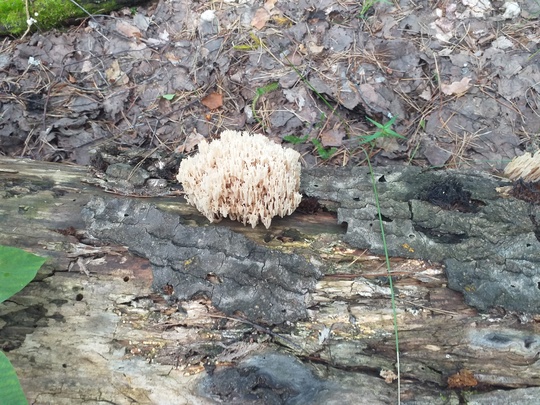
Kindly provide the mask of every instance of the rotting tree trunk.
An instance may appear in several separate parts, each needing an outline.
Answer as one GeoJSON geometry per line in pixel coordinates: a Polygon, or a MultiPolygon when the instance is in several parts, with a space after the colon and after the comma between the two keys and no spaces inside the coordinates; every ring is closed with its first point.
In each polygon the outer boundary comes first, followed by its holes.
{"type": "MultiPolygon", "coordinates": [[[[82,167],[0,158],[0,244],[21,247],[50,258],[33,283],[0,307],[0,340],[16,368],[31,404],[61,404],[104,401],[119,403],[200,404],[215,403],[216,398],[228,403],[249,403],[248,398],[259,398],[259,403],[396,403],[394,331],[384,260],[358,247],[367,242],[356,239],[363,220],[374,221],[369,199],[369,176],[359,171],[320,170],[304,172],[303,187],[318,198],[340,202],[338,217],[349,222],[346,231],[331,213],[300,214],[274,221],[271,230],[246,228],[228,221],[206,227],[204,219],[177,198],[134,199],[112,196],[82,181],[89,173],[82,167]],[[131,208],[127,217],[138,210],[153,210],[153,204],[166,214],[158,220],[177,220],[190,232],[217,229],[225,242],[240,242],[253,249],[259,262],[265,263],[265,253],[302,256],[322,273],[312,286],[305,286],[304,303],[305,315],[277,326],[268,326],[256,321],[272,314],[258,312],[238,314],[223,300],[214,303],[212,292],[181,300],[182,284],[166,283],[154,274],[148,260],[129,253],[123,244],[151,260],[155,272],[164,270],[155,241],[170,242],[172,235],[147,228],[148,251],[133,241],[104,245],[84,234],[88,223],[93,233],[105,232],[98,219],[85,223],[80,212],[92,200],[131,208]],[[162,291],[152,291],[152,283],[162,291]]],[[[472,403],[533,403],[540,394],[538,315],[510,314],[500,309],[483,316],[465,303],[462,295],[447,288],[447,275],[440,264],[420,260],[425,245],[410,243],[419,238],[442,260],[445,241],[451,240],[456,262],[466,258],[454,238],[442,239],[440,225],[430,223],[415,206],[424,204],[420,198],[396,192],[391,185],[414,175],[418,182],[424,174],[401,169],[382,169],[378,176],[391,253],[399,257],[393,258],[401,355],[401,398],[403,403],[457,403],[465,397],[472,403]],[[416,235],[406,247],[400,243],[397,221],[407,222],[416,235]],[[410,201],[404,210],[398,209],[403,200],[410,201]],[[519,389],[497,391],[498,387],[519,389]],[[439,238],[430,243],[425,238],[439,238]]],[[[455,172],[472,195],[469,201],[482,200],[483,207],[496,207],[501,197],[493,192],[489,177],[455,172]]],[[[206,269],[207,282],[216,287],[230,281],[219,280],[219,268],[206,269]]],[[[457,228],[449,225],[446,233],[456,232],[462,212],[439,210],[434,217],[450,213],[457,228]]],[[[107,239],[122,238],[126,223],[113,218],[109,223],[117,230],[107,239]]],[[[376,252],[376,238],[365,233],[364,237],[376,252]]],[[[471,231],[459,241],[484,237],[471,231]]],[[[217,257],[224,247],[208,247],[217,257]]],[[[520,222],[521,210],[510,213],[520,222]]],[[[192,265],[194,261],[183,260],[182,267],[192,265]]],[[[478,304],[478,296],[469,297],[473,304],[478,304]]],[[[489,221],[479,210],[474,215],[489,221]]],[[[533,253],[524,258],[534,263],[533,253]]],[[[480,252],[474,260],[482,261],[480,252]]]]}

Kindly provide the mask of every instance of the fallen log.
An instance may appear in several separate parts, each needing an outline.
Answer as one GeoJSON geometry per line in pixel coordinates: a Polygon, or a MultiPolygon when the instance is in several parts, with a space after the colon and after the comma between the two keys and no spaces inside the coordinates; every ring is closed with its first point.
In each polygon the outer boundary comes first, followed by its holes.
{"type": "MultiPolygon", "coordinates": [[[[369,175],[361,170],[320,169],[303,172],[303,189],[330,210],[275,219],[271,228],[247,228],[227,220],[213,226],[177,197],[138,198],[114,195],[89,184],[86,168],[0,157],[0,243],[24,248],[50,258],[36,280],[0,308],[0,342],[18,373],[30,402],[64,404],[91,401],[158,403],[330,403],[395,403],[397,398],[395,342],[388,279],[380,244],[369,175]],[[280,283],[279,276],[292,277],[287,263],[303,266],[304,284],[280,283]],[[253,262],[260,271],[251,272],[249,281],[233,274],[233,264],[222,266],[230,260],[249,271],[253,262]],[[259,287],[254,292],[234,295],[227,282],[242,288],[259,287]],[[257,300],[257,293],[275,289],[274,301],[257,300]],[[242,302],[271,305],[279,311],[238,305],[242,302]],[[187,256],[165,257],[171,246],[187,256]],[[288,312],[285,292],[294,295],[288,312]],[[222,243],[212,243],[208,235],[220,236],[222,243]]],[[[376,169],[381,209],[387,234],[396,298],[400,348],[401,402],[449,404],[467,399],[470,403],[526,402],[540,391],[538,313],[505,308],[483,301],[482,295],[469,295],[467,301],[481,308],[481,313],[466,303],[462,294],[447,288],[453,263],[440,264],[447,258],[467,261],[466,250],[460,243],[471,243],[477,263],[493,250],[483,239],[502,227],[517,238],[535,228],[522,222],[522,201],[503,197],[494,189],[504,182],[480,173],[426,172],[414,168],[376,169]],[[442,207],[429,200],[429,176],[454,178],[470,196],[442,207]],[[467,219],[480,218],[487,224],[500,223],[482,234],[483,225],[469,226],[467,235],[455,243],[454,235],[463,236],[462,208],[474,203],[477,210],[467,219]],[[502,203],[517,226],[485,212],[496,212],[502,203]],[[421,194],[405,193],[406,185],[420,186],[421,194]],[[447,257],[444,248],[456,251],[447,257]],[[408,248],[398,238],[406,237],[408,248]]],[[[519,250],[508,248],[509,237],[497,245],[511,256],[519,250]]],[[[522,260],[536,261],[534,248],[522,260]]],[[[506,267],[497,276],[505,276],[506,267]]]]}

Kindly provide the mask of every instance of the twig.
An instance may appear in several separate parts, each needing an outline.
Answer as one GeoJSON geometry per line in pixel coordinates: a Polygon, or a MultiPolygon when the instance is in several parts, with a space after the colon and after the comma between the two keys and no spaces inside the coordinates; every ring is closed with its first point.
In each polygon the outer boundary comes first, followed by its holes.
{"type": "Polygon", "coordinates": [[[210,314],[209,316],[211,317],[225,319],[233,320],[253,326],[257,330],[265,333],[271,336],[276,337],[284,341],[297,348],[298,350],[303,351],[302,347],[295,343],[291,340],[282,335],[278,334],[274,332],[269,329],[242,318],[225,316],[219,315],[210,314]]]}

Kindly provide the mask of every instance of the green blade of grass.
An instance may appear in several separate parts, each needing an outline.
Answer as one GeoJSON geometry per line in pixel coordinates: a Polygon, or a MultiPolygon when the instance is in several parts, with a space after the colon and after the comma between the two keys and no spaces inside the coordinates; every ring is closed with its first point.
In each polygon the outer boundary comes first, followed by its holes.
{"type": "Polygon", "coordinates": [[[364,149],[366,156],[371,178],[373,188],[374,198],[378,216],[378,220],[380,228],[387,272],[391,294],[391,302],[393,317],[394,333],[395,337],[396,359],[396,372],[397,376],[398,398],[397,404],[400,404],[401,379],[400,370],[400,361],[399,340],[397,316],[397,311],[394,287],[393,288],[393,283],[391,267],[384,229],[384,222],[382,216],[379,199],[377,184],[369,156],[366,150],[364,149]]]}
{"type": "Polygon", "coordinates": [[[362,139],[359,143],[359,145],[364,145],[362,144],[370,143],[380,137],[381,137],[380,133],[376,132],[378,133],[373,134],[362,139]]]}
{"type": "Polygon", "coordinates": [[[382,124],[368,117],[366,117],[367,120],[374,125],[380,129],[385,129],[385,126],[382,124]]]}

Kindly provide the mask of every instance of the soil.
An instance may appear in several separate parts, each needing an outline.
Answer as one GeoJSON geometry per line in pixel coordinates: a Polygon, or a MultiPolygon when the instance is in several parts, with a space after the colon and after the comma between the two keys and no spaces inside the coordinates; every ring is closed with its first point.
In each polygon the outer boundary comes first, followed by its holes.
{"type": "Polygon", "coordinates": [[[33,34],[25,39],[4,38],[0,45],[0,154],[94,166],[100,172],[114,164],[129,165],[110,173],[139,171],[134,187],[151,181],[165,187],[164,179],[172,184],[181,157],[196,150],[199,140],[216,138],[225,129],[259,132],[302,152],[304,165],[362,165],[368,156],[375,165],[409,165],[500,170],[512,157],[540,147],[540,48],[539,1],[527,0],[518,3],[486,0],[395,2],[376,1],[363,12],[360,2],[320,0],[282,1],[225,0],[221,2],[163,1],[87,19],[75,27],[33,34]],[[389,128],[405,138],[390,136],[366,142],[378,129],[375,123],[386,124],[393,119],[389,128]]]}

